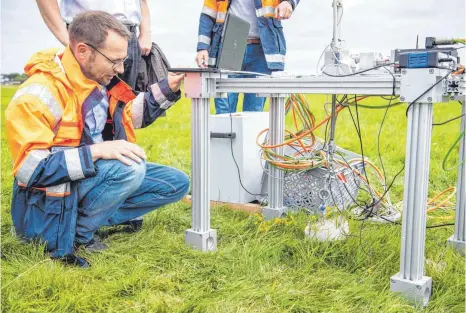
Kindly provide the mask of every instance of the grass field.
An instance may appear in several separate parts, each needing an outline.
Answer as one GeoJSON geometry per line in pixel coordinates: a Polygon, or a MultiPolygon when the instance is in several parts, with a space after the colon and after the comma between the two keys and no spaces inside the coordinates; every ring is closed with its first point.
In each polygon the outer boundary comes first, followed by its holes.
{"type": "MultiPolygon", "coordinates": [[[[1,303],[3,312],[291,312],[358,312],[433,312],[465,312],[465,259],[444,243],[453,233],[452,226],[427,230],[425,274],[433,278],[433,297],[425,310],[414,308],[401,298],[390,292],[389,277],[399,271],[400,226],[350,222],[352,236],[345,241],[334,243],[319,243],[305,238],[303,231],[310,218],[304,214],[299,214],[285,223],[268,223],[265,228],[258,217],[220,207],[212,207],[212,227],[218,231],[218,251],[214,253],[200,253],[184,245],[184,230],[190,227],[191,210],[189,204],[177,203],[152,213],[146,217],[142,231],[136,234],[114,233],[103,240],[111,249],[99,254],[80,253],[92,263],[92,267],[86,270],[65,266],[50,260],[41,247],[22,243],[10,234],[11,224],[10,208],[12,187],[12,162],[2,126],[1,284],[1,303]]],[[[168,115],[146,129],[137,132],[138,142],[146,151],[150,161],[171,165],[190,173],[190,101],[183,99],[168,111],[168,115]]],[[[381,148],[389,182],[402,167],[404,162],[406,123],[405,111],[406,104],[389,110],[382,134],[381,148]]],[[[456,184],[457,172],[443,172],[441,165],[443,158],[459,131],[459,120],[433,129],[429,196],[456,184]]],[[[366,155],[379,165],[377,154],[377,136],[384,110],[360,109],[362,136],[366,155]]],[[[359,142],[347,110],[340,114],[337,129],[337,144],[349,150],[359,152],[359,142]]],[[[434,121],[442,121],[459,115],[462,109],[458,103],[436,105],[434,121]]],[[[429,224],[452,222],[454,212],[436,212],[428,220],[429,224]]],[[[325,96],[308,98],[318,119],[324,116],[323,104],[325,96]]],[[[403,178],[401,174],[390,193],[394,203],[402,200],[403,178]]],[[[2,87],[1,101],[3,126],[3,111],[16,90],[12,87],[2,87]]],[[[382,104],[387,101],[374,99],[365,103],[382,104]]],[[[458,159],[457,148],[450,164],[458,159]]]]}

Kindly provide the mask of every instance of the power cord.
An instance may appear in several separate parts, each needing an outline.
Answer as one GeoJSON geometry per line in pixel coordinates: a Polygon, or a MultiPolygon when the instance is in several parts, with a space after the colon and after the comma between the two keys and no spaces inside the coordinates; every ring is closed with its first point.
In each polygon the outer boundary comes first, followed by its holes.
{"type": "Polygon", "coordinates": [[[324,71],[321,73],[324,74],[331,77],[346,77],[353,76],[370,71],[376,69],[388,66],[398,64],[395,62],[393,63],[388,63],[364,70],[349,74],[340,75],[336,75],[328,73],[324,71]]]}
{"type": "Polygon", "coordinates": [[[461,118],[465,116],[465,114],[463,114],[461,115],[456,117],[443,122],[438,123],[434,123],[431,125],[436,126],[440,126],[445,125],[456,120],[461,118]]]}
{"type": "Polygon", "coordinates": [[[391,98],[385,111],[384,114],[378,134],[377,140],[377,144],[379,160],[381,164],[383,174],[384,178],[384,189],[386,185],[386,173],[383,161],[382,154],[381,156],[380,142],[382,130],[386,119],[387,114],[391,106],[392,98],[391,98]]]}
{"type": "MultiPolygon", "coordinates": [[[[459,116],[448,120],[443,122],[437,123],[433,123],[433,126],[440,126],[444,125],[461,118],[465,116],[465,114],[463,114],[459,116]]],[[[460,101],[457,102],[462,106],[464,104],[460,101]]]]}
{"type": "MultiPolygon", "coordinates": [[[[240,171],[239,166],[234,155],[233,148],[233,137],[230,137],[230,144],[231,154],[237,169],[238,176],[241,187],[249,194],[253,196],[265,196],[265,194],[257,194],[250,192],[248,189],[247,190],[243,184],[240,171]]],[[[230,133],[233,133],[233,123],[232,114],[231,112],[229,113],[230,119],[230,133]]]]}

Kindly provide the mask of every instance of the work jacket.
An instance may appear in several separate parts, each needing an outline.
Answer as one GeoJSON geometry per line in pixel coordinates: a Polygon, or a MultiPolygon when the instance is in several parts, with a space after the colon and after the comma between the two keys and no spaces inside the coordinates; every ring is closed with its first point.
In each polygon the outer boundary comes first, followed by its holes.
{"type": "MultiPolygon", "coordinates": [[[[11,212],[16,233],[21,237],[46,243],[47,250],[55,257],[73,254],[73,247],[78,206],[77,185],[80,180],[95,176],[96,172],[89,146],[94,143],[84,119],[88,112],[101,102],[103,97],[101,85],[85,77],[68,46],[64,51],[53,49],[40,52],[32,56],[25,68],[25,73],[30,77],[19,88],[6,109],[6,131],[8,142],[14,161],[14,182],[11,212]]],[[[109,102],[109,110],[106,124],[102,135],[104,140],[124,140],[135,142],[136,138],[134,129],[148,126],[164,111],[180,98],[180,92],[174,94],[170,89],[166,79],[151,86],[151,92],[135,94],[129,86],[115,77],[106,88],[109,102]]]]}
{"type": "Polygon", "coordinates": [[[149,86],[162,80],[167,78],[168,72],[168,68],[170,68],[169,62],[165,55],[161,49],[157,44],[153,43],[149,55],[141,57],[138,76],[136,80],[136,85],[135,89],[139,91],[145,91],[149,86]]]}
{"type": "MultiPolygon", "coordinates": [[[[254,0],[258,22],[259,35],[269,70],[284,70],[285,57],[286,53],[286,42],[283,31],[283,28],[280,20],[274,18],[274,14],[275,8],[284,0],[254,0]]],[[[232,0],[204,0],[204,5],[201,13],[199,25],[197,51],[202,50],[209,50],[209,55],[208,66],[215,66],[220,49],[221,41],[225,18],[232,0]]],[[[300,0],[289,0],[294,10],[300,0]]]]}

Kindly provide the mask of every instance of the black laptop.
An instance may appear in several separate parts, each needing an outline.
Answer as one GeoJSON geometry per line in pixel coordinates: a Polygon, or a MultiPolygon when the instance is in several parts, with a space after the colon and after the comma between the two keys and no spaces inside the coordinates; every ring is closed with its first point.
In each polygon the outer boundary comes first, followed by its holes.
{"type": "Polygon", "coordinates": [[[168,68],[169,72],[185,73],[194,72],[219,72],[220,70],[241,71],[250,27],[250,23],[247,21],[235,15],[228,13],[226,17],[224,30],[223,31],[218,58],[215,67],[199,68],[168,68]]]}

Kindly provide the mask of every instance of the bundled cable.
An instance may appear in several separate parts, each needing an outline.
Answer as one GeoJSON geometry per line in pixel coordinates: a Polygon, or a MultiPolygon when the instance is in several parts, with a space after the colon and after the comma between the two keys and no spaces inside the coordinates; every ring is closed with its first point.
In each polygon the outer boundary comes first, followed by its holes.
{"type": "MultiPolygon", "coordinates": [[[[352,199],[353,213],[357,215],[365,214],[367,219],[375,221],[396,221],[400,216],[401,202],[396,205],[392,204],[384,175],[378,167],[366,158],[358,157],[345,158],[341,155],[331,159],[332,164],[329,163],[327,142],[316,137],[314,132],[324,125],[328,124],[332,116],[328,114],[322,121],[317,122],[305,97],[300,94],[292,94],[285,104],[285,111],[287,116],[291,116],[293,127],[285,130],[284,142],[280,144],[270,144],[267,137],[261,141],[262,136],[267,133],[268,129],[261,131],[256,138],[256,142],[261,149],[262,158],[271,166],[287,172],[305,173],[310,170],[318,168],[326,169],[338,179],[338,173],[345,171],[346,175],[350,174],[353,181],[359,189],[367,193],[371,199],[370,203],[363,204],[356,199],[352,199]],[[378,182],[378,188],[368,181],[368,176],[371,172],[378,182]],[[274,149],[286,146],[284,155],[277,154],[274,149]]],[[[451,201],[456,192],[456,188],[450,187],[428,201],[428,212],[432,212],[438,209],[451,209],[454,205],[451,201]],[[451,194],[444,200],[438,200],[447,193],[451,194]]],[[[336,109],[337,115],[348,106],[362,106],[357,102],[367,98],[362,96],[349,97],[345,95],[338,102],[336,109]]],[[[369,109],[390,108],[400,104],[397,102],[389,105],[363,105],[369,109]]],[[[350,194],[350,190],[343,190],[342,192],[350,194]]],[[[342,188],[347,188],[344,183],[342,188]]],[[[395,98],[386,100],[394,100],[395,98]]]]}
{"type": "MultiPolygon", "coordinates": [[[[352,191],[343,188],[359,188],[368,192],[371,196],[376,198],[377,206],[376,211],[389,217],[395,214],[399,215],[399,212],[395,212],[385,185],[385,178],[381,171],[371,162],[358,156],[352,156],[347,159],[342,155],[338,154],[333,158],[328,158],[328,145],[326,141],[316,138],[314,132],[324,125],[329,123],[332,116],[328,115],[321,121],[317,123],[315,118],[304,95],[291,95],[286,104],[285,108],[287,116],[291,116],[293,123],[293,130],[286,129],[283,144],[271,144],[267,141],[267,137],[260,143],[260,139],[268,130],[267,128],[258,134],[256,142],[261,148],[262,158],[271,166],[287,172],[295,172],[304,174],[310,170],[318,168],[326,170],[333,176],[341,181],[351,180],[352,184],[347,186],[344,184],[339,187],[341,193],[346,193],[337,195],[338,200],[332,202],[335,206],[344,197],[351,197],[352,191]],[[382,188],[375,188],[368,182],[366,170],[361,170],[361,164],[367,165],[368,169],[374,172],[382,188]],[[280,147],[286,147],[285,155],[280,155],[273,150],[280,147]]],[[[345,108],[368,97],[358,96],[352,97],[344,96],[338,103],[336,109],[337,115],[345,108]]],[[[358,205],[356,199],[350,199],[350,203],[358,205]]],[[[367,106],[376,109],[383,106],[367,106]]]]}

